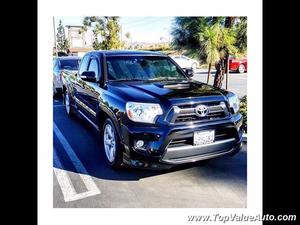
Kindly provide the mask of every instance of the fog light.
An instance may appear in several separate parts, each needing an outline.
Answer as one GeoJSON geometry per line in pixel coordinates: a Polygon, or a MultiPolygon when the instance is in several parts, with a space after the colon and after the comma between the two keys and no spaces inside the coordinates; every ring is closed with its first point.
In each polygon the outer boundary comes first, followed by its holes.
{"type": "Polygon", "coordinates": [[[226,109],[226,105],[225,102],[220,102],[220,106],[224,109],[226,109]]]}
{"type": "Polygon", "coordinates": [[[142,140],[138,140],[136,143],[136,147],[138,148],[142,148],[144,145],[144,141],[142,140]]]}

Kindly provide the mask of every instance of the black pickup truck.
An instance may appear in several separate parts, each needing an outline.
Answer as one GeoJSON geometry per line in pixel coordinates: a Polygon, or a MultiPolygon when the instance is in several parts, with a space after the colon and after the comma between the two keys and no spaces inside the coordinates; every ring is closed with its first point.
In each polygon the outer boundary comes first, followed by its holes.
{"type": "Polygon", "coordinates": [[[99,131],[99,136],[103,141],[103,148],[108,164],[117,169],[125,165],[141,168],[158,169],[166,169],[176,165],[204,160],[228,154],[234,155],[242,148],[242,117],[239,111],[239,100],[235,94],[191,79],[192,73],[182,69],[169,57],[161,53],[144,51],[93,51],[87,53],[82,60],[78,72],[70,75],[66,80],[64,99],[66,113],[70,116],[77,115],[86,120],[99,131]]]}

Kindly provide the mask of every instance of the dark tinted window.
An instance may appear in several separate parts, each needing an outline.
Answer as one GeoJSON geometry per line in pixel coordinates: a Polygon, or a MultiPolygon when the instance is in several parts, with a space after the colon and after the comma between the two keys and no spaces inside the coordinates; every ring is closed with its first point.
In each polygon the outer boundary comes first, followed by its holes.
{"type": "Polygon", "coordinates": [[[88,64],[89,60],[89,55],[85,55],[81,62],[80,67],[79,74],[82,74],[82,72],[87,71],[88,64]]]}
{"type": "Polygon", "coordinates": [[[68,56],[68,54],[64,52],[58,52],[57,55],[60,56],[68,56]]]}
{"type": "Polygon", "coordinates": [[[181,79],[186,79],[185,75],[181,72],[179,68],[174,64],[167,57],[151,56],[111,56],[106,58],[107,63],[108,79],[111,80],[158,80],[181,79]]]}
{"type": "Polygon", "coordinates": [[[60,65],[61,69],[72,70],[78,70],[79,65],[80,61],[79,59],[63,59],[65,60],[60,60],[60,65]]]}

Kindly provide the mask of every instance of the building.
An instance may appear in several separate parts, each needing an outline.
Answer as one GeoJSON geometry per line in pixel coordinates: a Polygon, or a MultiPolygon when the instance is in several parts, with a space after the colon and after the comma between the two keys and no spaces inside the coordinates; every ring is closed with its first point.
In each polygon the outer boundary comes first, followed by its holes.
{"type": "Polygon", "coordinates": [[[89,29],[86,31],[83,30],[83,26],[80,26],[69,25],[65,26],[65,33],[70,45],[70,54],[73,55],[82,56],[87,52],[93,50],[92,44],[93,42],[93,34],[92,30],[89,29]]]}

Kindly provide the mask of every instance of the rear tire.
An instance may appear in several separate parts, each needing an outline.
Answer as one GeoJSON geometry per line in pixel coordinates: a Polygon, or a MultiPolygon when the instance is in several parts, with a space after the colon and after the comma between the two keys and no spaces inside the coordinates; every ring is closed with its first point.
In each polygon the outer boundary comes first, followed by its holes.
{"type": "Polygon", "coordinates": [[[66,90],[64,93],[64,100],[65,108],[66,112],[69,117],[72,117],[74,113],[74,111],[73,107],[71,103],[71,99],[70,95],[66,90]]]}
{"type": "Polygon", "coordinates": [[[111,119],[107,118],[104,123],[102,132],[103,148],[104,148],[106,161],[108,165],[115,169],[119,169],[123,167],[124,166],[123,161],[123,151],[122,147],[120,143],[120,139],[117,132],[115,127],[111,119]]]}

